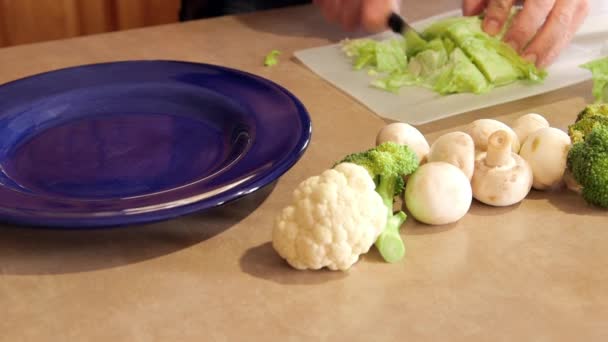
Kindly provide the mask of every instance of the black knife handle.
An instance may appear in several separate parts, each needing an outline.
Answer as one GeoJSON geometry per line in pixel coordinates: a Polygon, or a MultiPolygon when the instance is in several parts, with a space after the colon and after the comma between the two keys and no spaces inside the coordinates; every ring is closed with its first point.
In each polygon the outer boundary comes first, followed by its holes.
{"type": "Polygon", "coordinates": [[[388,25],[389,27],[393,32],[401,34],[403,31],[405,27],[405,23],[403,19],[396,13],[393,12],[389,17],[388,20],[388,25]]]}

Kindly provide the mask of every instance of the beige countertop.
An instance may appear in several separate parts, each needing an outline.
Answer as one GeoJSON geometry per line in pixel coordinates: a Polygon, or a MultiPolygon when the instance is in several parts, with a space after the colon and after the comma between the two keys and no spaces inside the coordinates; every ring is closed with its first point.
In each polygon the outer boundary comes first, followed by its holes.
{"type": "MultiPolygon", "coordinates": [[[[344,33],[326,24],[312,6],[256,14],[171,25],[5,49],[0,49],[0,83],[44,71],[81,64],[130,59],[175,59],[220,64],[249,71],[278,82],[296,94],[310,111],[314,127],[313,140],[302,160],[276,183],[240,201],[221,208],[162,223],[119,229],[87,231],[52,231],[0,226],[0,341],[245,341],[254,340],[299,341],[608,341],[608,214],[588,207],[574,193],[531,193],[528,199],[515,207],[495,209],[476,204],[460,223],[443,227],[425,227],[410,219],[402,230],[408,252],[404,261],[393,265],[382,263],[374,249],[347,273],[293,271],[277,256],[270,244],[273,217],[289,201],[292,190],[300,181],[323,170],[347,153],[368,148],[385,122],[293,60],[284,59],[275,69],[260,66],[265,54],[276,47],[289,57],[293,51],[335,42],[345,37],[344,33]]],[[[535,111],[545,113],[553,125],[563,128],[591,96],[589,82],[563,90],[467,114],[420,127],[430,140],[477,117],[497,117],[508,121],[522,112],[535,111]]],[[[459,7],[459,0],[419,1],[406,1],[409,17],[416,19],[459,7]]]]}

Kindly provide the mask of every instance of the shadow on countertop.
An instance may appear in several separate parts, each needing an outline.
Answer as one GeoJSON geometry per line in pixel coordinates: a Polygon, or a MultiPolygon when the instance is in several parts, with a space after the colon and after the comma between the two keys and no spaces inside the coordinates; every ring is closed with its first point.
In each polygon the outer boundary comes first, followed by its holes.
{"type": "Polygon", "coordinates": [[[302,271],[291,268],[274,250],[271,241],[249,249],[240,259],[240,266],[242,271],[254,277],[267,280],[284,285],[307,285],[320,284],[338,280],[345,278],[348,274],[347,272],[337,271],[332,271],[325,269],[318,271],[302,271]]]}
{"type": "Polygon", "coordinates": [[[0,274],[28,275],[76,273],[123,266],[167,255],[205,241],[229,229],[258,208],[272,192],[276,182],[250,195],[228,204],[202,212],[167,221],[151,224],[118,228],[86,230],[58,230],[5,226],[0,226],[0,274]]]}
{"type": "Polygon", "coordinates": [[[526,200],[537,201],[546,201],[556,209],[564,213],[573,215],[599,217],[608,217],[608,211],[605,210],[586,203],[582,196],[572,191],[565,189],[561,189],[554,193],[542,191],[532,190],[526,200]]]}

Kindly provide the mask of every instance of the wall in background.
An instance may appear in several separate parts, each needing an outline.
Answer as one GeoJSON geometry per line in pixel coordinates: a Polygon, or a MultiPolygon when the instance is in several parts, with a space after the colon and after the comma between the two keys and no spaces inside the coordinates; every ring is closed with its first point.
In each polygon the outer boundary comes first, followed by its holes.
{"type": "Polygon", "coordinates": [[[177,22],[180,4],[180,0],[0,0],[0,46],[9,46],[78,36],[133,28],[177,22]]]}

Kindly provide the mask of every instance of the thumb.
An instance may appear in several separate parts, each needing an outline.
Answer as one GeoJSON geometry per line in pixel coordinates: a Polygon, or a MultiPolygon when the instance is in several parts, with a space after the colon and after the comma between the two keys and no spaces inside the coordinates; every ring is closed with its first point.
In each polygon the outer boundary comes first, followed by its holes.
{"type": "Polygon", "coordinates": [[[387,20],[392,11],[399,12],[400,6],[400,0],[362,0],[361,17],[362,26],[366,31],[377,32],[386,29],[387,25],[387,20]]]}

